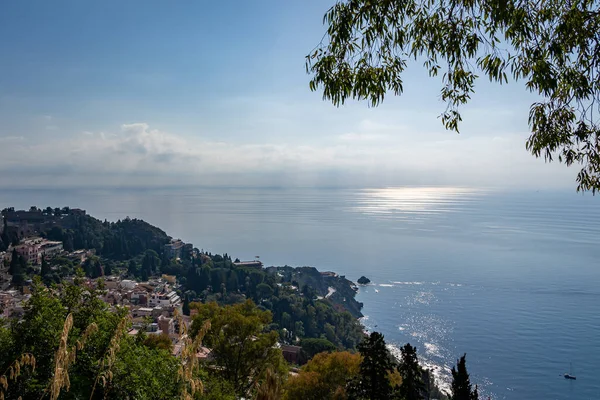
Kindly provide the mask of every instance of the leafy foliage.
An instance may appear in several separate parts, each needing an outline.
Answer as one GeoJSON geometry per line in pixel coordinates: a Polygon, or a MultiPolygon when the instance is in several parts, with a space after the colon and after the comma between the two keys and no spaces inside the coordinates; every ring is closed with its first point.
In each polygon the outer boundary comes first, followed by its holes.
{"type": "Polygon", "coordinates": [[[310,359],[318,353],[329,352],[336,350],[336,346],[327,339],[317,338],[305,338],[300,341],[300,345],[302,348],[303,355],[306,359],[310,359]]]}
{"type": "Polygon", "coordinates": [[[202,304],[194,303],[190,306],[198,312],[193,319],[191,332],[193,336],[197,335],[206,321],[210,321],[211,327],[206,334],[205,339],[206,345],[211,348],[215,358],[215,364],[221,369],[223,378],[232,383],[237,394],[245,397],[257,383],[264,378],[268,369],[276,371],[280,377],[286,369],[281,350],[275,347],[279,337],[275,331],[264,332],[265,328],[271,321],[271,312],[259,310],[250,300],[243,303],[220,307],[216,303],[202,304]]]}
{"type": "Polygon", "coordinates": [[[358,375],[360,370],[361,358],[360,354],[345,352],[334,352],[332,353],[322,353],[318,354],[302,367],[298,375],[289,379],[286,385],[286,390],[285,399],[325,400],[330,399],[339,399],[346,398],[346,385],[349,380],[355,379],[358,375]]]}
{"type": "Polygon", "coordinates": [[[338,105],[343,104],[348,98],[365,99],[373,106],[379,105],[389,90],[399,96],[403,91],[403,73],[411,59],[422,63],[432,77],[443,72],[441,98],[448,105],[440,118],[447,129],[458,131],[461,118],[458,108],[469,101],[479,74],[494,82],[507,83],[509,79],[523,79],[528,90],[538,95],[542,100],[531,104],[529,122],[532,133],[525,146],[533,155],[551,161],[558,155],[559,162],[583,165],[577,177],[578,190],[600,190],[600,150],[598,116],[600,112],[600,54],[599,47],[600,15],[598,2],[590,0],[567,2],[556,0],[542,2],[528,1],[471,0],[465,1],[441,0],[409,0],[400,2],[385,0],[340,0],[324,16],[327,29],[324,40],[307,58],[307,72],[312,74],[311,91],[323,86],[323,97],[338,105]]]}

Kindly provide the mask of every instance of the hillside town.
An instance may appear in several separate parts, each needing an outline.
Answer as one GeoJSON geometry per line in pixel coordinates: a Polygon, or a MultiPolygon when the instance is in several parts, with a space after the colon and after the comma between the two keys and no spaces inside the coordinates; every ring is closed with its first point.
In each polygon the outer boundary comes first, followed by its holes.
{"type": "MultiPolygon", "coordinates": [[[[63,242],[50,240],[37,235],[55,226],[68,226],[71,222],[69,217],[86,215],[86,211],[79,209],[51,209],[41,210],[34,207],[28,211],[22,210],[5,209],[0,216],[0,233],[19,238],[18,243],[10,244],[6,250],[0,253],[0,318],[20,318],[24,312],[24,307],[31,295],[30,287],[32,283],[31,279],[26,280],[18,288],[11,285],[11,275],[8,268],[14,255],[21,256],[34,271],[39,272],[43,259],[50,261],[59,256],[81,266],[96,253],[93,249],[80,249],[69,252],[63,248],[63,242]]],[[[145,281],[126,279],[119,275],[104,276],[97,278],[79,277],[79,283],[91,289],[101,289],[101,299],[113,309],[120,307],[127,309],[129,313],[131,324],[128,335],[136,335],[142,333],[146,335],[168,336],[173,345],[173,355],[178,356],[181,349],[180,323],[184,323],[188,329],[197,310],[191,309],[188,316],[183,314],[183,300],[176,292],[182,288],[174,275],[163,274],[159,277],[152,277],[145,281]]],[[[191,243],[185,243],[179,239],[172,239],[164,245],[164,253],[167,257],[177,260],[186,255],[200,257],[205,255],[198,254],[191,243]]],[[[282,351],[284,358],[289,362],[297,364],[301,347],[285,344],[278,344],[282,351]]],[[[235,266],[262,269],[263,265],[261,261],[236,261],[235,266]]],[[[211,349],[202,346],[196,356],[201,360],[211,359],[211,349]]],[[[64,279],[72,284],[75,277],[71,276],[64,279]]]]}

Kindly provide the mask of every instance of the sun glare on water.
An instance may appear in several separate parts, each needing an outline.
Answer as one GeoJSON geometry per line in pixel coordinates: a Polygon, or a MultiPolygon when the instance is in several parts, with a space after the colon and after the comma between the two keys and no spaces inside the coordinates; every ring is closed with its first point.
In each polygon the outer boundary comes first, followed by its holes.
{"type": "Polygon", "coordinates": [[[424,214],[422,215],[450,212],[470,202],[474,195],[481,193],[481,190],[469,188],[455,187],[391,187],[393,188],[373,189],[366,189],[361,194],[358,206],[353,210],[368,214],[424,214]]]}

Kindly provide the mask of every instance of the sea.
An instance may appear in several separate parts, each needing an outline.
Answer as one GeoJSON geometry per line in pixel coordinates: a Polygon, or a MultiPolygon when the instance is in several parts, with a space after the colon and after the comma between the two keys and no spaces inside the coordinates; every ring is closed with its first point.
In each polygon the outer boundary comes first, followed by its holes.
{"type": "Polygon", "coordinates": [[[458,187],[408,187],[349,189],[331,188],[201,188],[44,190],[38,189],[0,190],[0,207],[80,207],[97,218],[113,221],[127,217],[140,218],[158,226],[171,235],[212,253],[227,253],[246,261],[258,257],[267,265],[313,266],[323,271],[332,270],[354,281],[364,274],[372,283],[360,288],[357,299],[363,303],[365,329],[383,333],[393,352],[407,342],[417,347],[420,362],[433,370],[441,387],[449,387],[451,366],[465,353],[472,383],[479,385],[480,399],[600,399],[600,198],[571,191],[530,190],[512,191],[458,187]],[[565,380],[563,374],[570,371],[578,380],[565,380]]]}

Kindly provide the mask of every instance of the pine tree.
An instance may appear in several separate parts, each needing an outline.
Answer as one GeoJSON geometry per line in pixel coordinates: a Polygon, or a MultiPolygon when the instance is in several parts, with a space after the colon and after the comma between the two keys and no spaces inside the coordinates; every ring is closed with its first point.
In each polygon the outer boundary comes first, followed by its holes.
{"type": "Polygon", "coordinates": [[[422,380],[422,374],[418,362],[416,348],[407,343],[406,345],[401,348],[402,359],[397,369],[402,377],[402,382],[399,388],[399,396],[404,400],[419,400],[424,399],[425,386],[422,380]]]}
{"type": "Polygon", "coordinates": [[[452,368],[452,375],[453,379],[452,384],[452,393],[449,400],[478,400],[478,394],[477,385],[473,390],[466,367],[466,353],[457,361],[457,366],[452,368]]]}
{"type": "Polygon", "coordinates": [[[377,332],[373,332],[370,336],[366,338],[359,344],[358,349],[363,359],[360,365],[360,371],[359,376],[355,381],[351,383],[348,391],[350,399],[354,399],[385,400],[389,399],[392,391],[391,385],[388,377],[388,373],[393,370],[393,365],[386,348],[383,335],[377,332]]]}

